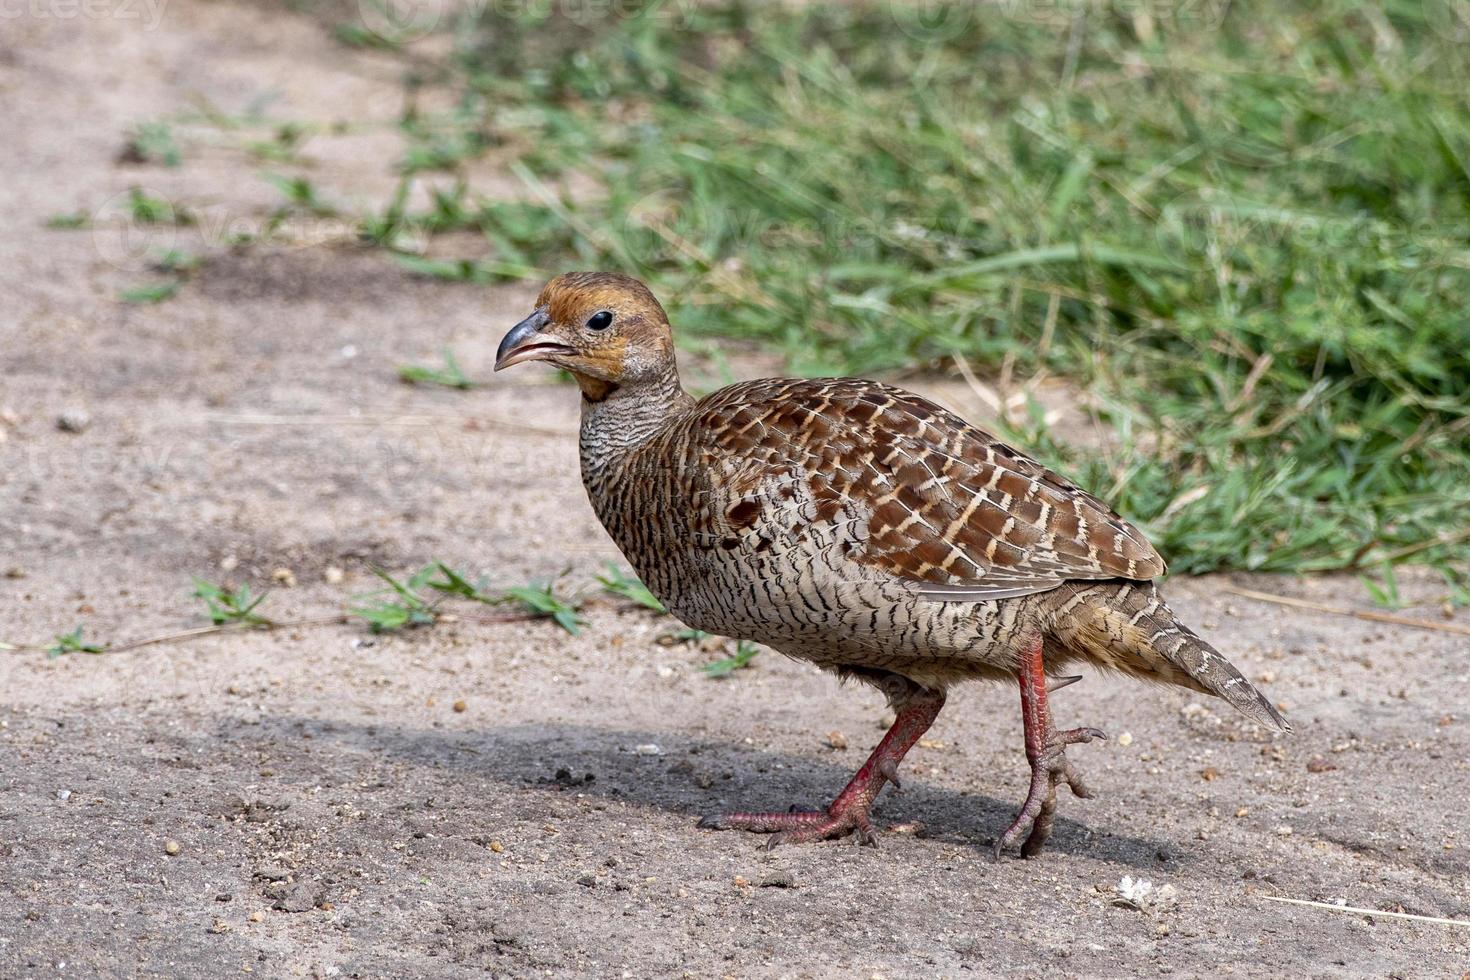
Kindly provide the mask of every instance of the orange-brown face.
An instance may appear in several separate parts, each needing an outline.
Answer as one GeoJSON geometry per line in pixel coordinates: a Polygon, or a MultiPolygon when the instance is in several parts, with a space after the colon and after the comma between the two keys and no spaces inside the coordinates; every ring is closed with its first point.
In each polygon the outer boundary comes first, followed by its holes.
{"type": "Polygon", "coordinates": [[[661,376],[668,369],[673,353],[671,333],[664,310],[646,286],[632,278],[613,273],[573,272],[556,277],[544,287],[536,302],[536,310],[507,334],[498,349],[495,371],[529,360],[545,360],[572,373],[588,394],[661,376]]]}

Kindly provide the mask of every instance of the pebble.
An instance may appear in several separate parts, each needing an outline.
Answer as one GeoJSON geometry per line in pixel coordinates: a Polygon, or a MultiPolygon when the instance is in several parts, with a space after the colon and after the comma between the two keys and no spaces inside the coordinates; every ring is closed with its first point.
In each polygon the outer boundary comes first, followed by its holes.
{"type": "Polygon", "coordinates": [[[284,567],[279,567],[272,571],[272,580],[286,588],[291,588],[296,586],[297,582],[296,576],[291,569],[284,567]]]}
{"type": "Polygon", "coordinates": [[[307,882],[299,882],[286,890],[276,901],[273,905],[273,909],[294,913],[309,911],[317,905],[318,897],[315,888],[307,882]]]}
{"type": "Polygon", "coordinates": [[[1130,732],[1123,732],[1118,736],[1117,741],[1118,744],[1125,747],[1131,745],[1133,741],[1133,737],[1130,732]]]}
{"type": "Polygon", "coordinates": [[[490,850],[495,853],[501,853],[505,850],[503,844],[498,840],[492,840],[489,845],[490,850]]]}
{"type": "Polygon", "coordinates": [[[760,882],[760,888],[790,888],[795,887],[795,880],[791,873],[785,870],[776,870],[766,875],[760,882]]]}
{"type": "Polygon", "coordinates": [[[78,407],[72,407],[63,411],[58,417],[56,423],[58,429],[64,432],[75,433],[84,432],[90,425],[92,420],[90,415],[85,409],[78,407]]]}
{"type": "Polygon", "coordinates": [[[1320,773],[1332,771],[1338,768],[1336,764],[1325,758],[1320,756],[1315,756],[1306,763],[1306,768],[1309,773],[1320,773]]]}
{"type": "Polygon", "coordinates": [[[327,583],[334,585],[342,583],[345,578],[345,573],[343,569],[335,566],[328,566],[324,571],[324,578],[327,583]]]}
{"type": "Polygon", "coordinates": [[[57,791],[55,795],[58,800],[64,802],[68,801],[72,795],[71,790],[63,789],[57,791]]]}
{"type": "Polygon", "coordinates": [[[16,580],[26,578],[27,572],[20,566],[13,566],[6,569],[5,574],[6,578],[16,580]]]}
{"type": "Polygon", "coordinates": [[[467,705],[466,701],[461,699],[454,702],[452,706],[452,710],[457,713],[464,713],[467,709],[467,705]]]}
{"type": "Polygon", "coordinates": [[[635,755],[646,756],[654,756],[661,755],[662,751],[661,747],[653,743],[637,744],[633,750],[635,755]]]}
{"type": "Polygon", "coordinates": [[[181,850],[181,845],[175,840],[167,840],[164,845],[164,850],[167,855],[171,856],[175,856],[179,854],[181,850]]]}
{"type": "Polygon", "coordinates": [[[829,746],[835,750],[845,750],[848,746],[848,742],[846,736],[840,730],[834,730],[827,733],[826,739],[829,746]]]}

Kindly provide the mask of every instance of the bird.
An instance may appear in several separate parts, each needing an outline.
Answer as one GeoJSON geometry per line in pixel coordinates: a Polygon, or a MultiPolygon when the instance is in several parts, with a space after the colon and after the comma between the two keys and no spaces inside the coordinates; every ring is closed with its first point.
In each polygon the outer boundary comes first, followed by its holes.
{"type": "Polygon", "coordinates": [[[845,788],[822,810],[710,813],[698,826],[769,834],[768,846],[846,837],[875,845],[871,808],[885,784],[900,789],[899,764],[938,717],[951,687],[969,680],[1003,681],[1019,688],[1030,788],[1017,816],[992,845],[995,859],[1017,846],[1026,859],[1040,854],[1052,831],[1059,784],[1083,799],[1093,795],[1065,749],[1107,737],[1097,727],[1056,728],[1048,695],[1081,678],[1065,671],[1078,664],[1219,697],[1267,729],[1291,731],[1285,717],[1221,653],[1176,618],[1157,585],[1166,563],[1142,533],[1101,500],[955,413],[901,388],[858,378],[771,378],[734,383],[697,400],[681,386],[670,319],[646,284],[619,273],[591,271],[560,274],[543,287],[530,314],[510,329],[497,349],[495,371],[537,360],[569,372],[581,392],[579,451],[582,481],[595,514],[649,590],[689,627],[757,643],[882,691],[894,712],[893,725],[845,788]]]}

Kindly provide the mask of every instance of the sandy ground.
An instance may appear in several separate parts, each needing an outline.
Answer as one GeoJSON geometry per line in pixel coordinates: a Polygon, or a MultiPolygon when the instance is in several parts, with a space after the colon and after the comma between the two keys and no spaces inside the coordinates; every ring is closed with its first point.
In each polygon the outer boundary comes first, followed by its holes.
{"type": "MultiPolygon", "coordinates": [[[[874,850],[837,843],[761,851],[758,838],[696,830],[701,811],[825,802],[880,736],[879,698],[770,653],[723,682],[698,672],[713,653],[655,642],[673,623],[608,601],[589,608],[590,627],[574,639],[550,625],[455,621],[391,637],[346,624],[218,636],[99,657],[0,651],[0,977],[111,976],[1040,976],[1460,977],[1470,970],[1470,929],[1269,903],[1279,896],[1470,920],[1470,662],[1464,637],[1295,612],[1228,594],[1229,583],[1368,608],[1356,581],[1242,577],[1170,582],[1174,604],[1287,707],[1298,734],[1277,739],[1190,695],[1091,676],[1056,699],[1064,723],[1101,725],[1114,739],[1074,750],[1099,799],[1065,802],[1052,847],[1040,860],[989,862],[985,846],[1012,816],[1026,786],[1014,690],[964,688],[905,766],[905,793],[880,799],[879,820],[908,826],[874,850]],[[1113,901],[1124,875],[1174,889],[1176,900],[1137,910],[1113,901]]],[[[381,255],[325,245],[232,251],[195,228],[178,243],[211,256],[207,269],[161,306],[124,306],[116,293],[149,278],[143,259],[106,220],[131,185],[246,223],[263,221],[277,196],[229,141],[191,134],[181,169],[118,163],[124,128],[207,102],[228,113],[266,103],[275,117],[355,125],[307,146],[313,177],[343,200],[377,200],[391,184],[399,68],[385,56],[340,48],[321,18],[242,4],[171,2],[153,29],[121,17],[12,17],[0,23],[0,169],[0,409],[0,642],[37,643],[85,623],[88,637],[118,642],[200,625],[190,575],[265,585],[284,567],[298,584],[273,590],[267,611],[281,620],[322,616],[373,585],[369,563],[403,571],[437,558],[508,585],[562,573],[583,584],[615,553],[586,506],[576,473],[574,392],[528,369],[464,393],[401,386],[394,367],[452,344],[470,374],[486,379],[497,338],[526,308],[532,289],[483,290],[411,280],[381,255]],[[97,231],[44,230],[49,215],[79,210],[98,215],[97,231]],[[88,417],[81,433],[57,428],[62,413],[88,417]]],[[[1408,614],[1439,619],[1442,587],[1407,574],[1408,614]]]]}

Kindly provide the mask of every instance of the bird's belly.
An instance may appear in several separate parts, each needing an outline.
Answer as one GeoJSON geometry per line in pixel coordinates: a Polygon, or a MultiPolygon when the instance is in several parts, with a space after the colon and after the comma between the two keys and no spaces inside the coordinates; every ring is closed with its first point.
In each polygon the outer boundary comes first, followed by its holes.
{"type": "Polygon", "coordinates": [[[921,599],[897,582],[884,582],[864,569],[823,566],[822,561],[792,562],[789,557],[762,561],[736,555],[714,560],[691,554],[688,560],[668,563],[663,570],[669,577],[654,588],[673,614],[690,626],[715,634],[754,641],[823,665],[851,665],[896,670],[925,663],[972,664],[979,670],[989,664],[1009,671],[1026,636],[1036,632],[1028,614],[1031,602],[1015,599],[986,602],[944,603],[921,599]]]}

